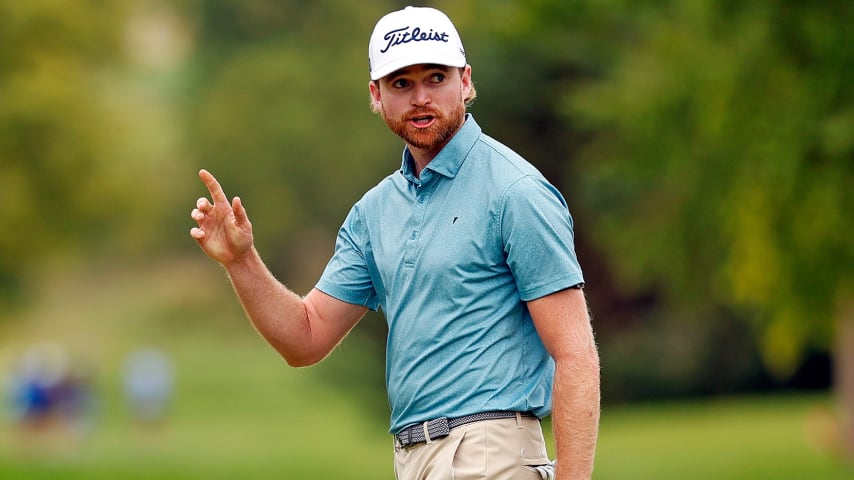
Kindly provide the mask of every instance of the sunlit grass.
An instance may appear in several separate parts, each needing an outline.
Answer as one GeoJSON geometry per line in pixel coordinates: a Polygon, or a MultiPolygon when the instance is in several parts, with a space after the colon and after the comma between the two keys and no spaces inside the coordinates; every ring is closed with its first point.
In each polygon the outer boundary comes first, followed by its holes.
{"type": "Polygon", "coordinates": [[[673,478],[746,480],[763,478],[786,479],[849,479],[854,471],[844,465],[827,450],[828,439],[815,437],[828,434],[820,423],[826,421],[829,401],[826,396],[771,395],[743,398],[710,399],[702,401],[640,405],[604,409],[598,453],[596,479],[652,479],[673,478]]]}

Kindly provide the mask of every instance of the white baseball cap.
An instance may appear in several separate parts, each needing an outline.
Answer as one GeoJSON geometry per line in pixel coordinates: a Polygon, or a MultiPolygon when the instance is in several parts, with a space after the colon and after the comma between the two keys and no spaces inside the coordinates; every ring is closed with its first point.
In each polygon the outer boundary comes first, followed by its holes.
{"type": "Polygon", "coordinates": [[[416,64],[436,64],[463,68],[466,64],[465,52],[459,34],[450,19],[442,12],[434,8],[409,6],[401,10],[389,13],[378,21],[370,38],[369,47],[370,76],[372,80],[377,80],[399,69],[416,64]]]}

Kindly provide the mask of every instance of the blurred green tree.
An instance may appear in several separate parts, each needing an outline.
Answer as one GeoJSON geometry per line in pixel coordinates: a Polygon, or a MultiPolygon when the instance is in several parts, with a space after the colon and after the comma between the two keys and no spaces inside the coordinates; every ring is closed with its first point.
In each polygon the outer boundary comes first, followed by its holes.
{"type": "Polygon", "coordinates": [[[0,243],[0,289],[8,302],[15,293],[21,274],[26,267],[50,251],[72,249],[105,227],[105,221],[114,215],[117,206],[103,200],[112,192],[112,184],[106,180],[109,146],[105,133],[111,127],[99,92],[103,70],[121,56],[120,27],[114,20],[121,15],[120,2],[75,2],[49,1],[20,2],[0,0],[0,173],[0,223],[3,227],[0,243]]]}
{"type": "Polygon", "coordinates": [[[170,237],[161,227],[172,209],[177,176],[168,174],[177,167],[178,136],[173,129],[176,110],[169,101],[170,76],[181,58],[168,56],[180,42],[165,34],[182,28],[168,11],[150,9],[151,2],[39,0],[27,2],[0,0],[0,225],[0,287],[6,302],[21,294],[28,271],[57,267],[57,260],[93,264],[100,258],[127,258],[138,252],[150,257],[151,247],[169,245],[170,237]]]}
{"type": "Polygon", "coordinates": [[[262,251],[288,253],[271,258],[271,267],[299,288],[311,286],[334,246],[334,234],[352,203],[377,180],[397,168],[402,145],[383,129],[381,120],[368,110],[366,42],[360,41],[383,9],[371,7],[371,2],[354,3],[342,0],[321,2],[208,0],[197,2],[198,46],[193,60],[192,91],[187,122],[194,150],[194,163],[210,170],[221,179],[228,195],[241,195],[252,217],[262,219],[255,234],[262,251]]]}
{"type": "MultiPolygon", "coordinates": [[[[584,152],[585,166],[581,171],[585,203],[600,213],[593,225],[596,242],[606,246],[625,289],[640,290],[652,285],[665,294],[669,305],[689,311],[719,304],[731,305],[758,321],[761,350],[767,366],[782,379],[791,374],[808,348],[836,348],[836,381],[850,422],[854,415],[854,350],[851,339],[854,286],[851,212],[854,208],[854,93],[849,82],[854,74],[854,4],[845,1],[778,3],[758,0],[743,2],[666,2],[644,9],[627,31],[616,61],[599,77],[564,97],[565,114],[584,122],[595,136],[584,152]]],[[[854,456],[854,426],[849,424],[849,449],[854,456]]]]}

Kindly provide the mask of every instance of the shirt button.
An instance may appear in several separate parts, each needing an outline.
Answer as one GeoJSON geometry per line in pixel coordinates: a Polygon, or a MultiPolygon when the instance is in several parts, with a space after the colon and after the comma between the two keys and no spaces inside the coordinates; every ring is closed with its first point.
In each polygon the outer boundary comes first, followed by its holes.
{"type": "Polygon", "coordinates": [[[414,239],[417,237],[417,231],[413,231],[411,234],[411,238],[414,239]]]}
{"type": "Polygon", "coordinates": [[[424,204],[423,203],[425,202],[425,198],[423,197],[419,197],[418,199],[418,203],[424,204]]]}

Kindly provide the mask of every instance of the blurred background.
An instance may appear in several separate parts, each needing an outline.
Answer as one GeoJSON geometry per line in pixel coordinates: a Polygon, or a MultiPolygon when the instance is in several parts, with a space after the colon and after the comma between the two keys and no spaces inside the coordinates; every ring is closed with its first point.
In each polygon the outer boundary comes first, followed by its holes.
{"type": "MultiPolygon", "coordinates": [[[[189,236],[194,201],[206,193],[196,174],[203,167],[216,174],[228,195],[240,195],[253,221],[258,248],[275,274],[297,292],[308,292],[332,252],[336,231],[354,200],[399,165],[402,144],[368,108],[367,41],[376,19],[411,2],[323,0],[0,0],[0,462],[0,478],[293,478],[392,479],[383,372],[385,322],[370,314],[325,362],[307,369],[290,369],[246,322],[222,269],[204,256],[189,236]]],[[[562,190],[570,205],[602,360],[603,411],[595,479],[854,479],[854,197],[854,4],[849,0],[658,0],[448,0],[421,3],[446,10],[461,32],[480,97],[471,109],[485,131],[521,153],[562,190]]]]}

